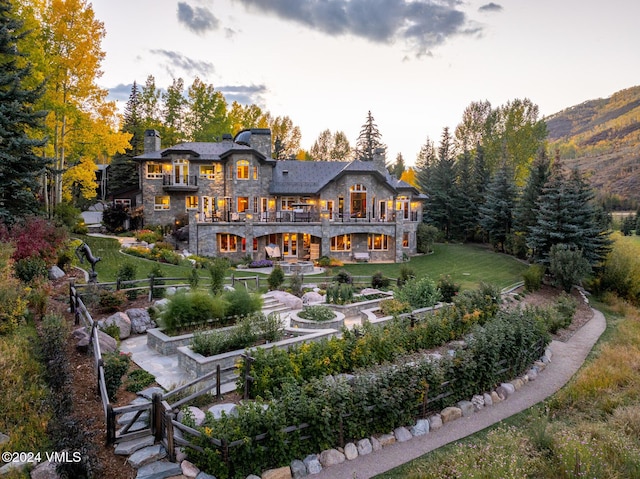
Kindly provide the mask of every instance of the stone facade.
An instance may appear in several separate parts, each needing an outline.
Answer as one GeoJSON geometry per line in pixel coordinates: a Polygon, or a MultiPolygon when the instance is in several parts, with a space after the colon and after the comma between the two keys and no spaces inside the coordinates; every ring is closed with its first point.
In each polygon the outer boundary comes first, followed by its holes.
{"type": "Polygon", "coordinates": [[[144,144],[150,149],[139,157],[142,198],[146,225],[180,226],[189,223],[189,249],[193,254],[238,259],[250,256],[254,261],[268,257],[267,246],[276,245],[278,253],[270,256],[292,261],[329,256],[344,261],[362,260],[388,262],[398,262],[417,251],[416,238],[417,228],[422,219],[423,195],[410,185],[391,176],[384,166],[384,158],[379,154],[374,161],[330,162],[310,162],[294,160],[275,160],[271,158],[271,134],[266,128],[241,131],[233,140],[228,136],[218,143],[185,143],[164,149],[152,150],[159,147],[156,135],[149,135],[150,141],[144,144]]]}

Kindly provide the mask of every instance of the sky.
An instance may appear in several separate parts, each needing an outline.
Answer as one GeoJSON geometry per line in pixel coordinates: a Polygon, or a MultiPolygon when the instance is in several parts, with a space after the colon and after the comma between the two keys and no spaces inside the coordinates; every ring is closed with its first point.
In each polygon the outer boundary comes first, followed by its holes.
{"type": "Polygon", "coordinates": [[[343,131],[353,147],[370,110],[387,147],[387,160],[392,163],[401,152],[406,165],[411,165],[428,138],[438,144],[444,126],[454,130],[470,102],[488,100],[494,108],[517,98],[528,98],[539,106],[541,118],[591,99],[606,98],[617,91],[640,84],[640,0],[628,0],[356,0],[92,0],[95,17],[104,23],[106,34],[101,46],[105,53],[99,85],[111,91],[109,97],[124,107],[134,81],[143,86],[149,74],[154,76],[157,88],[166,89],[175,78],[183,78],[186,88],[198,77],[223,93],[229,103],[256,104],[273,116],[288,116],[302,132],[301,148],[309,150],[322,130],[343,131]]]}

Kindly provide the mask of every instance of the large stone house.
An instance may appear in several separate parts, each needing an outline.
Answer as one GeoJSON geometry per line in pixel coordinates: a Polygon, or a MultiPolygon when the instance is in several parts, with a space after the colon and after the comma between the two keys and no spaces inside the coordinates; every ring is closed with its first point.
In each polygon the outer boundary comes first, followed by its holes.
{"type": "Polygon", "coordinates": [[[278,160],[271,159],[271,134],[269,129],[253,129],[240,132],[233,138],[226,134],[221,142],[202,142],[182,143],[162,150],[158,133],[154,130],[145,131],[145,154],[138,156],[145,225],[166,225],[189,220],[189,249],[193,254],[238,259],[250,256],[255,260],[273,257],[294,261],[317,258],[324,255],[347,261],[355,260],[401,262],[404,255],[416,254],[416,231],[421,220],[424,197],[414,187],[388,174],[382,153],[372,161],[331,162],[321,161],[278,160]]]}

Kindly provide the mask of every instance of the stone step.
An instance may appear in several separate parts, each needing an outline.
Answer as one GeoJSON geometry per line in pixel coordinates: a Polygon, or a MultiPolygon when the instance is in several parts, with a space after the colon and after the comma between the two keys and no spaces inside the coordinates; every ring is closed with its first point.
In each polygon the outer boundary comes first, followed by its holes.
{"type": "Polygon", "coordinates": [[[150,446],[154,444],[154,437],[151,435],[128,441],[121,442],[117,444],[114,451],[116,455],[130,455],[143,448],[150,446]]]}
{"type": "Polygon", "coordinates": [[[129,457],[127,461],[134,469],[139,469],[145,465],[158,461],[166,457],[167,453],[165,449],[162,445],[158,444],[156,445],[152,445],[138,450],[129,457]]]}
{"type": "Polygon", "coordinates": [[[180,464],[163,461],[156,462],[153,462],[143,466],[137,471],[136,479],[165,479],[174,476],[178,476],[182,474],[182,470],[180,464]]]}

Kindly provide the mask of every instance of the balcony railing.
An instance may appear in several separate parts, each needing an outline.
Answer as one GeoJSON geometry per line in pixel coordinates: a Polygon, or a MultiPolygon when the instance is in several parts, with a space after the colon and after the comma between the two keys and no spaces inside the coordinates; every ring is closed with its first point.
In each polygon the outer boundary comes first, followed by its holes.
{"type": "Polygon", "coordinates": [[[181,175],[177,176],[175,175],[169,174],[167,175],[163,175],[163,186],[198,186],[198,175],[181,175]]]}
{"type": "MultiPolygon", "coordinates": [[[[293,222],[296,223],[302,222],[304,223],[319,222],[327,213],[309,212],[298,212],[286,210],[288,211],[283,211],[256,213],[250,213],[244,212],[240,213],[228,211],[218,211],[211,215],[200,215],[200,221],[209,222],[243,222],[247,221],[247,214],[254,222],[275,223],[293,222]]],[[[329,218],[330,221],[336,223],[388,223],[396,221],[395,212],[385,217],[377,217],[370,214],[362,215],[333,213],[329,218]]],[[[418,212],[410,212],[409,218],[403,221],[418,222],[418,212]]]]}

